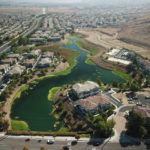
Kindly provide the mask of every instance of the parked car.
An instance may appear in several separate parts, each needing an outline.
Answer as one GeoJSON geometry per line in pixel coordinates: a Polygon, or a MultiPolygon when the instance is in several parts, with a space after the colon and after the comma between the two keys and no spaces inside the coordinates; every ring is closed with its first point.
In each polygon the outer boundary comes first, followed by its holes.
{"type": "Polygon", "coordinates": [[[48,139],[47,142],[47,144],[54,144],[55,141],[53,140],[48,139]]]}
{"type": "Polygon", "coordinates": [[[68,146],[64,146],[63,149],[64,150],[69,150],[69,147],[68,146]]]}
{"type": "Polygon", "coordinates": [[[94,143],[93,141],[93,146],[98,146],[102,143],[101,142],[95,141],[94,143]]]}
{"type": "Polygon", "coordinates": [[[145,96],[145,99],[150,99],[150,96],[145,96]]]}
{"type": "Polygon", "coordinates": [[[141,102],[137,102],[136,105],[138,106],[142,106],[142,103],[141,102]]]}

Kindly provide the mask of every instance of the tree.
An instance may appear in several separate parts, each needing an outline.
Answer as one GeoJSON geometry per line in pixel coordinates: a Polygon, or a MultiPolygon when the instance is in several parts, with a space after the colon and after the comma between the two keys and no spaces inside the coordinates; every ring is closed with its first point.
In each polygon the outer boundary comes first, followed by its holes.
{"type": "Polygon", "coordinates": [[[47,148],[43,147],[41,147],[40,150],[47,150],[47,148]]]}
{"type": "Polygon", "coordinates": [[[140,90],[140,86],[136,83],[132,83],[130,89],[132,91],[136,91],[140,90]]]}
{"type": "Polygon", "coordinates": [[[29,149],[26,145],[25,147],[24,145],[23,150],[29,150],[29,149]]]}
{"type": "Polygon", "coordinates": [[[100,87],[102,85],[102,81],[98,78],[97,77],[96,81],[100,87]]]}
{"type": "Polygon", "coordinates": [[[78,135],[75,135],[75,139],[78,141],[80,139],[80,135],[76,134],[78,135]]]}
{"type": "Polygon", "coordinates": [[[129,117],[128,115],[126,126],[127,130],[127,134],[129,134],[129,135],[142,138],[143,137],[147,134],[147,130],[144,125],[145,124],[145,120],[143,116],[139,113],[137,113],[133,111],[132,110],[129,114],[129,117]]]}
{"type": "Polygon", "coordinates": [[[24,45],[28,43],[29,41],[30,40],[26,37],[20,37],[18,40],[18,44],[20,45],[24,45]]]}
{"type": "Polygon", "coordinates": [[[113,81],[112,85],[114,86],[112,87],[118,87],[119,86],[119,82],[117,81],[113,81]]]}

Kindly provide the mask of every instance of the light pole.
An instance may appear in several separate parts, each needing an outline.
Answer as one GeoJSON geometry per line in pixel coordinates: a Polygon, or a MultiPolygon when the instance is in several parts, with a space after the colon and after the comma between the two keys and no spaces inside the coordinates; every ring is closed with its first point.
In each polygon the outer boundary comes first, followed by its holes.
{"type": "Polygon", "coordinates": [[[69,150],[71,150],[71,142],[68,142],[68,144],[69,150]]]}

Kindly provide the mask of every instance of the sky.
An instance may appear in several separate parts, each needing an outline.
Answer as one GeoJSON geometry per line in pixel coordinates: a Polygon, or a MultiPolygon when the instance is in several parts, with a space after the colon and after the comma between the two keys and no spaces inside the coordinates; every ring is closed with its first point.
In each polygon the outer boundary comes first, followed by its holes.
{"type": "Polygon", "coordinates": [[[28,3],[28,2],[41,3],[65,3],[63,4],[71,3],[75,3],[90,4],[88,5],[93,4],[102,4],[100,5],[105,4],[117,4],[115,5],[120,4],[136,4],[149,3],[150,5],[150,0],[0,0],[0,2],[13,2],[13,3],[17,2],[21,2],[25,3],[23,2],[28,3]]]}

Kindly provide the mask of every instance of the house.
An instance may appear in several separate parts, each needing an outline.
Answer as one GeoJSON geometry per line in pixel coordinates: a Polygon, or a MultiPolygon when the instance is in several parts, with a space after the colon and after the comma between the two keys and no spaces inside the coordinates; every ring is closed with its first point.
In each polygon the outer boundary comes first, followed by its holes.
{"type": "Polygon", "coordinates": [[[29,38],[30,43],[31,42],[40,43],[46,42],[45,38],[29,38]]]}
{"type": "Polygon", "coordinates": [[[59,36],[57,37],[50,37],[46,40],[49,42],[56,42],[61,41],[61,37],[59,36]]]}
{"type": "Polygon", "coordinates": [[[50,67],[51,66],[52,60],[49,58],[42,58],[38,64],[37,67],[42,68],[50,67]]]}
{"type": "Polygon", "coordinates": [[[36,58],[41,55],[41,50],[39,49],[35,50],[33,50],[29,53],[23,53],[24,60],[25,59],[29,59],[36,58]]]}
{"type": "Polygon", "coordinates": [[[79,110],[80,108],[80,112],[88,112],[92,114],[97,114],[99,109],[103,110],[104,111],[110,108],[112,105],[109,100],[109,96],[108,98],[106,95],[99,93],[99,94],[85,98],[86,99],[81,99],[75,102],[75,105],[78,106],[79,110]]]}
{"type": "Polygon", "coordinates": [[[33,56],[39,56],[41,53],[41,49],[36,49],[38,50],[32,50],[30,54],[33,56]]]}
{"type": "Polygon", "coordinates": [[[150,107],[134,106],[133,109],[133,111],[139,113],[144,117],[150,119],[150,107]]]}
{"type": "Polygon", "coordinates": [[[9,58],[14,58],[18,60],[20,59],[20,54],[10,54],[6,57],[9,58]]]}
{"type": "Polygon", "coordinates": [[[17,65],[13,66],[11,70],[7,73],[8,76],[17,75],[21,75],[25,69],[25,67],[20,65],[17,65]]]}
{"type": "Polygon", "coordinates": [[[100,88],[98,84],[94,82],[90,81],[87,81],[83,83],[77,83],[72,86],[72,90],[71,91],[74,96],[78,98],[76,99],[80,99],[95,95],[99,93],[100,93],[100,88]]]}
{"type": "Polygon", "coordinates": [[[42,56],[42,58],[51,58],[51,60],[54,56],[54,53],[52,52],[44,52],[42,56]]]}
{"type": "Polygon", "coordinates": [[[5,65],[0,65],[0,74],[4,74],[8,71],[10,70],[10,65],[8,64],[3,64],[5,65]]]}
{"type": "Polygon", "coordinates": [[[15,58],[7,58],[0,61],[1,64],[7,64],[12,65],[16,63],[17,63],[17,59],[15,58]]]}
{"type": "Polygon", "coordinates": [[[26,67],[27,68],[32,68],[36,61],[35,59],[25,59],[22,63],[22,65],[26,67]]]}

